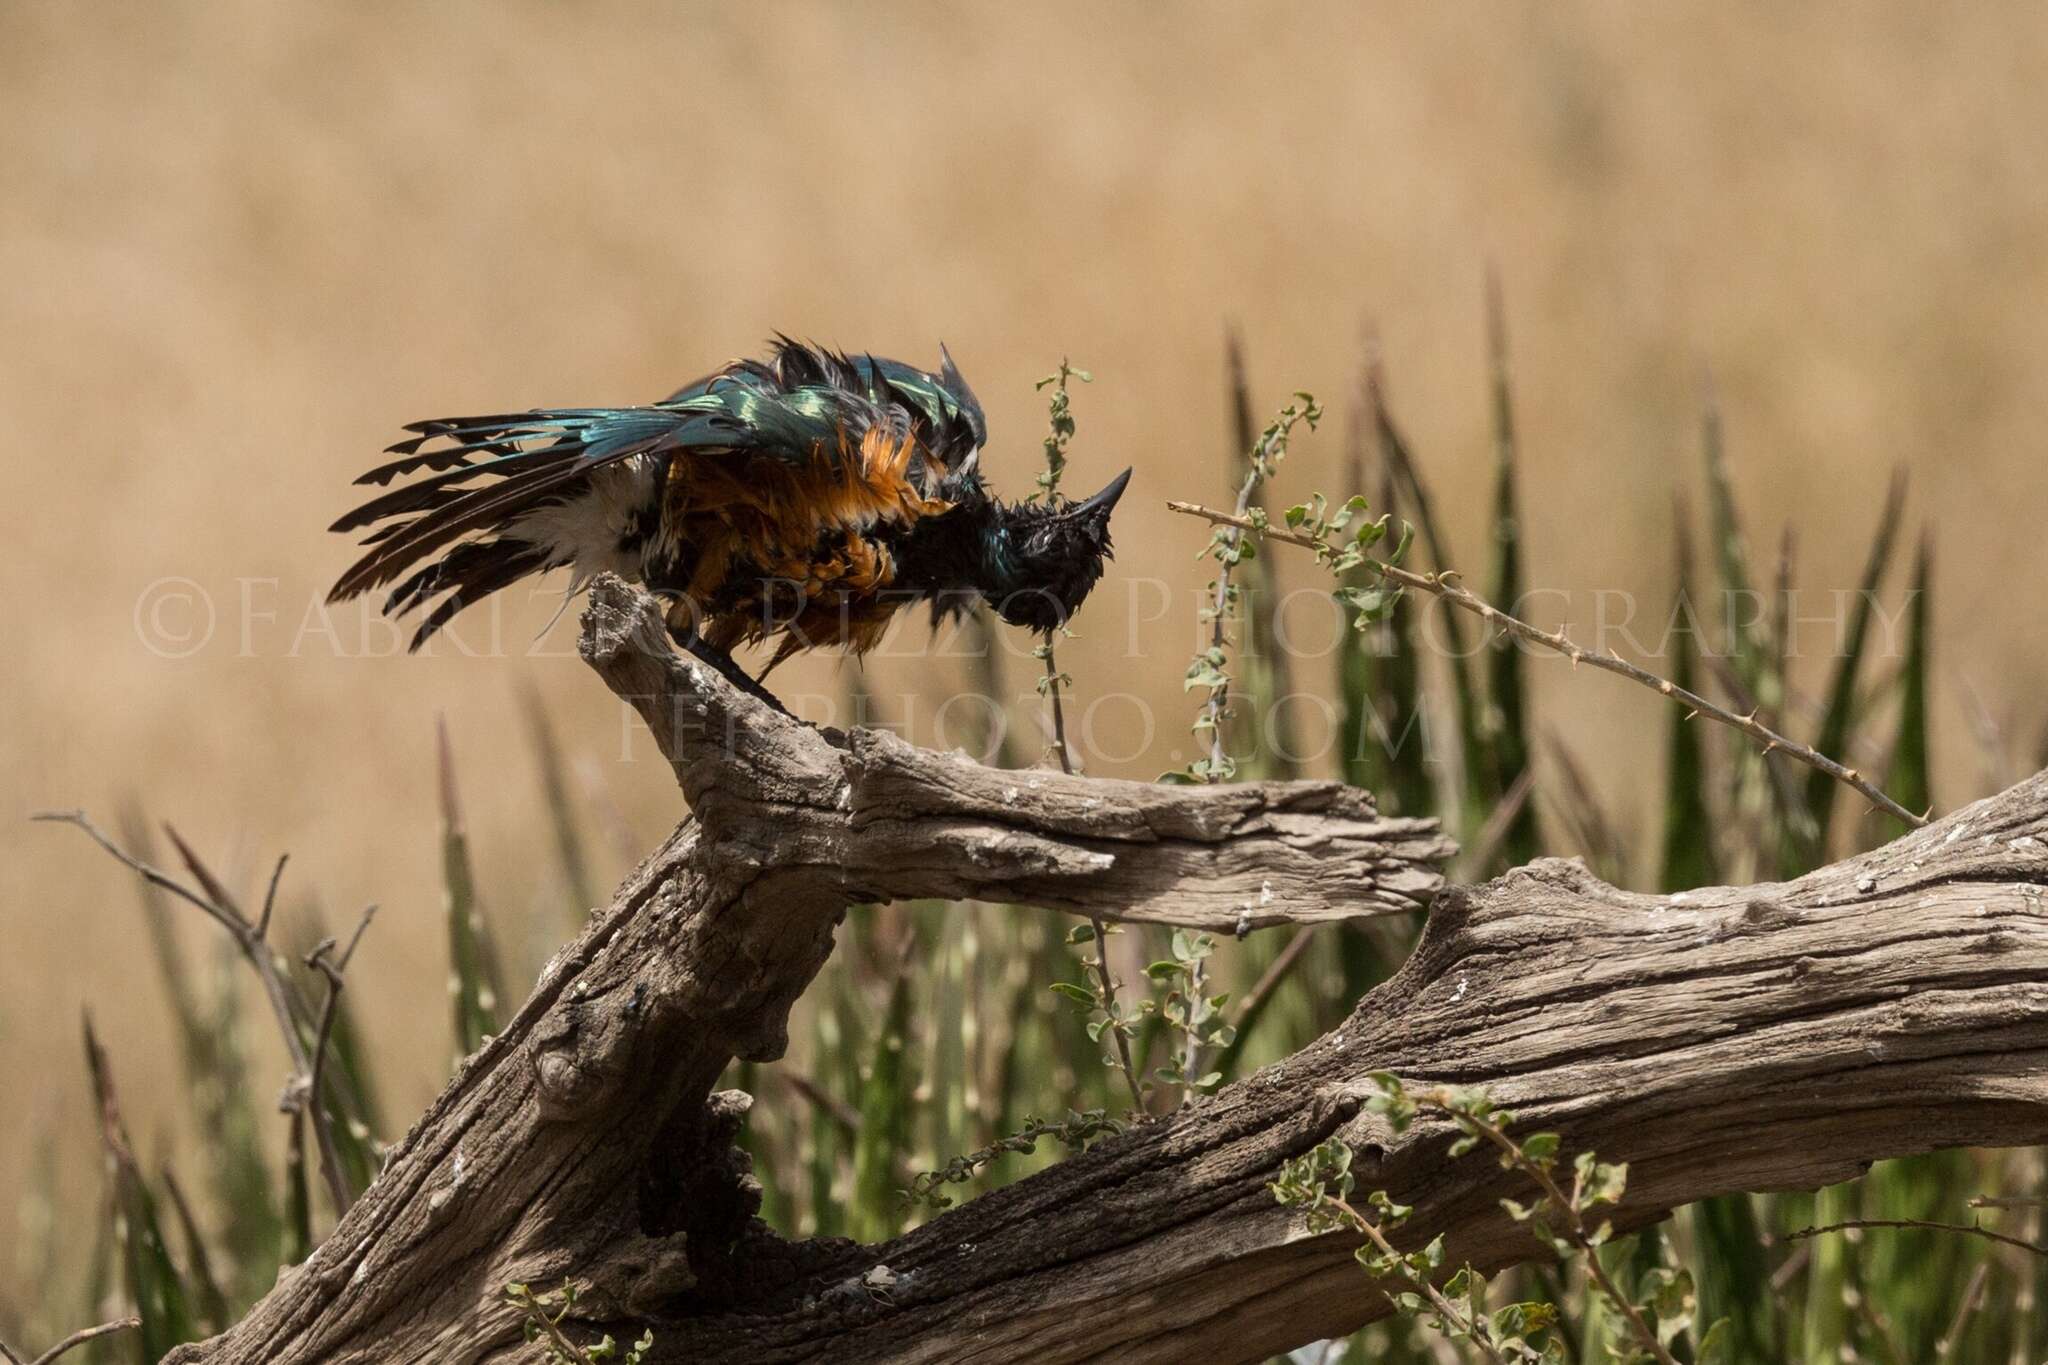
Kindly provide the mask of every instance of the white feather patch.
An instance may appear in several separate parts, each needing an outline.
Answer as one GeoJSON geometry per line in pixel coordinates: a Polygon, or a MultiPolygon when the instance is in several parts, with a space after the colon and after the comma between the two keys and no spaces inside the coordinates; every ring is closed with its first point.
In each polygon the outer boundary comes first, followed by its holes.
{"type": "Polygon", "coordinates": [[[545,546],[548,552],[547,567],[574,566],[570,594],[579,590],[598,573],[608,570],[634,580],[640,575],[639,551],[625,551],[620,546],[639,510],[653,505],[657,497],[655,462],[648,456],[638,455],[591,472],[587,490],[570,500],[530,511],[506,527],[508,535],[545,546]]]}

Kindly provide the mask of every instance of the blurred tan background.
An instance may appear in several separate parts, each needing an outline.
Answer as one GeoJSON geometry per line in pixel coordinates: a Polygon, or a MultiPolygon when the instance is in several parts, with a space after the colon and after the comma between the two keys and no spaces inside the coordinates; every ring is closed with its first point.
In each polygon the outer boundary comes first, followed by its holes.
{"type": "MultiPolygon", "coordinates": [[[[2034,732],[2048,645],[2037,625],[2048,350],[2048,12],[2034,5],[1807,7],[1714,3],[1106,6],[273,5],[0,6],[0,411],[6,414],[0,843],[0,1228],[9,1224],[37,1135],[57,1125],[81,1198],[93,1179],[77,1016],[93,1005],[146,1149],[168,1142],[177,1069],[130,879],[70,831],[25,823],[32,808],[145,803],[247,883],[289,848],[286,911],[384,906],[353,975],[397,1115],[416,1113],[447,1072],[444,983],[433,790],[433,718],[447,714],[487,896],[523,964],[568,930],[542,820],[520,689],[538,687],[571,754],[606,880],[681,812],[669,777],[573,656],[574,613],[529,647],[556,604],[550,589],[463,633],[483,657],[405,658],[354,612],[307,616],[350,552],[322,529],[351,499],[347,483],[408,419],[476,409],[649,400],[778,330],[921,361],[945,338],[990,410],[996,478],[1028,490],[1044,416],[1030,383],[1067,354],[1097,375],[1076,397],[1075,483],[1138,467],[1117,523],[1118,565],[1062,654],[1078,695],[1135,691],[1158,718],[1148,750],[1096,768],[1147,777],[1172,764],[1192,708],[1181,693],[1203,530],[1162,511],[1166,496],[1224,498],[1223,328],[1241,324],[1262,410],[1307,387],[1331,400],[1334,420],[1287,464],[1277,499],[1339,489],[1344,404],[1368,316],[1379,325],[1397,404],[1475,569],[1489,483],[1480,280],[1498,263],[1514,335],[1531,582],[1667,600],[1671,490],[1698,490],[1698,372],[1718,372],[1745,517],[1766,558],[1788,516],[1799,524],[1801,585],[1851,586],[1892,464],[1912,469],[1912,517],[1939,527],[1938,796],[1951,805],[1983,786],[1964,693],[2034,732]],[[1125,588],[1163,579],[1174,606],[1125,588]]],[[[1619,812],[1656,790],[1664,714],[1646,693],[1535,662],[1537,714],[1583,754],[1619,812]]],[[[923,735],[961,666],[892,656],[867,670],[885,714],[923,735]]],[[[837,696],[842,666],[817,659],[783,675],[790,692],[837,696]]]]}

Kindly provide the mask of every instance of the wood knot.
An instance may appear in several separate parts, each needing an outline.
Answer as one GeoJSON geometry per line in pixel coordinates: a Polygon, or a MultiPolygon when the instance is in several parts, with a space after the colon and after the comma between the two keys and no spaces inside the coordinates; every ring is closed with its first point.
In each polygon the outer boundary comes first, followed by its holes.
{"type": "Polygon", "coordinates": [[[1993,955],[2001,955],[2011,953],[2022,946],[2022,942],[2018,936],[2005,929],[1994,929],[1971,945],[1971,951],[1982,954],[1993,955]]]}
{"type": "Polygon", "coordinates": [[[572,1048],[545,1049],[537,1054],[534,1065],[538,1107],[545,1119],[567,1121],[582,1117],[600,1104],[610,1089],[609,1078],[594,1068],[584,1065],[572,1048]]]}
{"type": "Polygon", "coordinates": [[[602,1003],[571,992],[537,1034],[533,1065],[538,1107],[544,1118],[557,1121],[578,1120],[604,1105],[613,1095],[626,1072],[632,1039],[646,1026],[652,1005],[645,982],[637,982],[614,1003],[602,1003]]]}
{"type": "Polygon", "coordinates": [[[1752,897],[1746,902],[1741,915],[1741,921],[1745,926],[1755,928],[1775,928],[1794,922],[1798,917],[1791,908],[1783,903],[1762,897],[1752,897]]]}

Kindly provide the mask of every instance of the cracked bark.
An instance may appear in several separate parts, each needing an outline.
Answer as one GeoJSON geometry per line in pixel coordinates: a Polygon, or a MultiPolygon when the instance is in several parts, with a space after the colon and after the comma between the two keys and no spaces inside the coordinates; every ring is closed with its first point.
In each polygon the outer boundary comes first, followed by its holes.
{"type": "Polygon", "coordinates": [[[654,1326],[657,1359],[1154,1360],[1248,1360],[1355,1327],[1384,1310],[1340,1236],[1309,1237],[1264,1189],[1282,1161],[1335,1134],[1353,1144],[1359,1181],[1415,1206],[1403,1245],[1446,1233],[1449,1256],[1490,1270],[1540,1253],[1496,1204],[1524,1191],[1484,1153],[1451,1161],[1447,1128],[1427,1121],[1396,1137],[1362,1107],[1369,1071],[1390,1069],[1417,1083],[1482,1084],[1534,1126],[1632,1167],[1621,1228],[1711,1194],[1829,1184],[1884,1156],[2048,1140],[2048,773],[1887,846],[1790,883],[1652,897],[1621,892],[1555,859],[1437,897],[1417,953],[1334,1033],[1254,1077],[879,1246],[782,1240],[760,1225],[736,1135],[749,1101],[711,1088],[729,1059],[779,1057],[789,1007],[823,962],[845,904],[891,896],[971,897],[1222,929],[1398,912],[1429,900],[1450,846],[1429,822],[1380,819],[1363,795],[1326,782],[1182,788],[989,770],[880,736],[797,728],[668,650],[645,598],[601,580],[585,618],[584,657],[649,721],[695,812],[554,961],[507,1030],[468,1060],[329,1239],[229,1333],[172,1354],[176,1362],[523,1359],[503,1284],[584,1279],[591,1332],[654,1326]]]}

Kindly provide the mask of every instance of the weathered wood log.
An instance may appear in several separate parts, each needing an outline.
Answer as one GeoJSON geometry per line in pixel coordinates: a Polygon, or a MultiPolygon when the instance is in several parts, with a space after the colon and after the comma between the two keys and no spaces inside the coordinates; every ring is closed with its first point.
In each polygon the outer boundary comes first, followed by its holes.
{"type": "Polygon", "coordinates": [[[711,1088],[732,1058],[771,1062],[785,1050],[788,1010],[825,960],[841,913],[854,902],[933,896],[970,897],[1230,931],[1421,909],[1444,885],[1437,867],[1455,851],[1433,821],[1379,817],[1368,795],[1327,781],[1191,788],[992,770],[882,735],[811,730],[741,694],[713,670],[672,652],[652,601],[610,578],[595,585],[584,621],[583,657],[647,719],[694,812],[543,973],[533,995],[501,1034],[471,1056],[328,1239],[230,1332],[173,1354],[178,1361],[475,1360],[522,1350],[507,1283],[588,1279],[592,1313],[680,1320],[783,1298],[812,1275],[833,1276],[865,1254],[852,1244],[785,1244],[752,1219],[759,1197],[732,1145],[747,1099],[711,1088]]]}
{"type": "Polygon", "coordinates": [[[1805,1189],[1850,1177],[1872,1160],[1945,1148],[2048,1141],[2048,772],[1882,848],[1789,883],[1652,896],[1621,892],[1556,859],[1438,897],[1414,957],[1325,1039],[1255,1076],[879,1246],[781,1240],[757,1222],[745,1164],[732,1147],[747,1099],[711,1088],[728,1058],[778,1056],[788,1006],[824,959],[839,910],[854,896],[958,894],[1112,912],[1136,904],[1204,924],[1234,924],[1260,859],[1297,860],[1265,914],[1357,915],[1427,893],[1423,865],[1447,850],[1426,824],[1384,821],[1316,783],[1194,791],[989,771],[885,740],[802,731],[661,648],[627,647],[641,607],[621,585],[600,585],[586,621],[586,656],[648,716],[702,823],[678,830],[554,964],[511,1026],[469,1061],[327,1242],[233,1330],[173,1356],[181,1362],[524,1358],[502,1285],[579,1277],[594,1331],[654,1327],[660,1360],[1248,1360],[1355,1327],[1385,1311],[1342,1236],[1310,1236],[1265,1188],[1281,1163],[1335,1134],[1353,1146],[1358,1180],[1415,1206],[1404,1245],[1445,1233],[1450,1258],[1490,1270],[1543,1253],[1497,1206],[1526,1192],[1484,1152],[1451,1159],[1446,1126],[1425,1121],[1396,1136],[1362,1105],[1377,1069],[1420,1083],[1482,1085],[1534,1127],[1632,1168],[1617,1226],[1641,1226],[1683,1202],[1739,1190],[1805,1189]],[[1323,867],[1376,880],[1371,889],[1332,887],[1323,867]]]}
{"type": "Polygon", "coordinates": [[[1281,1162],[1336,1134],[1353,1146],[1360,1189],[1382,1187],[1417,1209],[1399,1239],[1411,1247],[1443,1232],[1450,1259],[1492,1269],[1542,1254],[1496,1203],[1531,1196],[1485,1152],[1449,1159],[1452,1131],[1439,1121],[1395,1135],[1361,1106],[1375,1069],[1418,1081],[1484,1086],[1534,1128],[1560,1131],[1567,1156],[1585,1149],[1632,1165],[1617,1227],[1639,1227],[1684,1202],[1735,1191],[1808,1189],[1852,1177],[1872,1160],[1953,1147],[2038,1143],[2048,1138],[2048,772],[1877,851],[1785,884],[1650,897],[1615,891],[1573,863],[1550,860],[1439,899],[1414,958],[1327,1038],[1214,1098],[950,1213],[908,1236],[812,1274],[757,1306],[667,1327],[668,1359],[997,1360],[1250,1360],[1361,1325],[1385,1311],[1341,1236],[1309,1237],[1265,1189],[1281,1162]]]}

